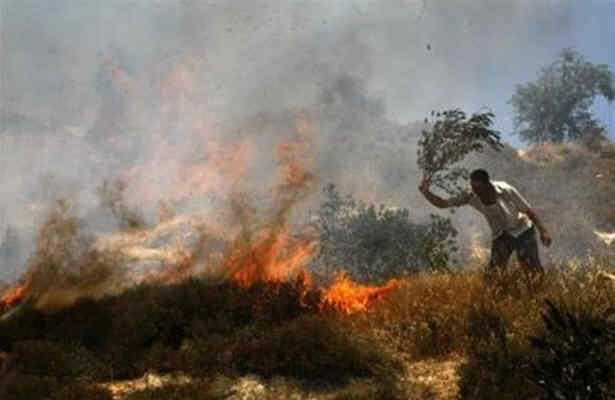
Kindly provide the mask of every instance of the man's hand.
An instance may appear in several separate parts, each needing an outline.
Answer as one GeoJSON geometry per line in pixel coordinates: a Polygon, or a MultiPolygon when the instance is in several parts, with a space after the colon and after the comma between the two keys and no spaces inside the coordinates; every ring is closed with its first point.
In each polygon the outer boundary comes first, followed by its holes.
{"type": "Polygon", "coordinates": [[[551,245],[552,239],[546,228],[544,226],[541,220],[533,209],[529,208],[526,213],[530,219],[534,224],[538,230],[540,234],[540,239],[544,246],[548,247],[551,245]]]}
{"type": "Polygon", "coordinates": [[[544,230],[540,232],[540,239],[544,246],[548,247],[551,245],[552,241],[552,239],[549,233],[545,230],[544,230]]]}
{"type": "Polygon", "coordinates": [[[431,204],[439,208],[445,208],[449,207],[448,202],[440,197],[432,193],[429,188],[429,182],[426,180],[424,178],[418,188],[419,190],[431,204]]]}

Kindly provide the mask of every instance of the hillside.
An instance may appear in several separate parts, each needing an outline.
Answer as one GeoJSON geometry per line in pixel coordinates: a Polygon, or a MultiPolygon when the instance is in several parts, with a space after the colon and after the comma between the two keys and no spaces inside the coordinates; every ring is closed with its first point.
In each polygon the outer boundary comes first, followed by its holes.
{"type": "MultiPolygon", "coordinates": [[[[604,140],[594,140],[593,142],[537,145],[523,150],[517,150],[509,146],[498,152],[488,151],[467,161],[469,168],[486,168],[494,180],[504,180],[516,186],[540,215],[551,232],[554,240],[551,249],[541,248],[546,258],[565,260],[571,258],[584,259],[589,253],[602,251],[608,244],[602,239],[604,235],[615,231],[615,144],[604,140]]],[[[462,210],[454,218],[467,248],[478,246],[489,247],[488,226],[473,210],[462,210]]]]}
{"type": "Polygon", "coordinates": [[[342,274],[334,280],[319,280],[307,268],[318,238],[290,224],[290,206],[311,175],[304,173],[289,175],[271,209],[260,218],[213,221],[199,214],[168,215],[155,225],[94,236],[61,204],[41,228],[27,273],[18,284],[2,291],[2,318],[0,322],[0,397],[4,399],[222,399],[477,399],[508,393],[511,399],[535,397],[552,389],[581,391],[594,384],[605,395],[613,394],[610,367],[615,359],[613,312],[615,305],[615,249],[610,241],[615,224],[615,153],[612,142],[596,142],[538,146],[521,152],[508,147],[498,153],[487,153],[468,161],[468,166],[486,167],[496,179],[504,179],[517,186],[536,207],[553,233],[555,246],[544,252],[548,271],[543,280],[535,280],[514,269],[500,276],[485,275],[480,268],[485,261],[486,226],[471,210],[461,210],[452,216],[466,246],[461,268],[450,273],[423,273],[399,277],[380,286],[357,285],[342,274]],[[579,365],[592,373],[578,375],[556,366],[579,365]],[[566,342],[572,336],[578,351],[569,351],[566,342]]]}

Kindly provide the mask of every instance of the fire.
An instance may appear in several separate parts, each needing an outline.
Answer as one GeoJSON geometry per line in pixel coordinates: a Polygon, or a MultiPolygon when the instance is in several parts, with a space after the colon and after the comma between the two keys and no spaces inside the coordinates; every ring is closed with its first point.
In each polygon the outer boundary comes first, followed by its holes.
{"type": "Polygon", "coordinates": [[[31,285],[31,281],[29,279],[23,283],[13,287],[5,291],[0,298],[0,311],[4,311],[8,310],[12,308],[20,302],[26,295],[31,285]]]}
{"type": "Polygon", "coordinates": [[[392,280],[381,286],[368,286],[355,283],[346,273],[340,273],[336,278],[333,284],[325,293],[323,297],[322,306],[325,309],[334,309],[349,314],[367,311],[372,302],[379,299],[398,288],[398,281],[392,280]]]}
{"type": "MultiPolygon", "coordinates": [[[[245,288],[257,283],[284,282],[294,279],[306,291],[312,286],[312,280],[307,270],[307,264],[317,250],[318,238],[313,236],[294,237],[289,234],[288,220],[291,209],[313,185],[317,178],[309,171],[312,161],[308,154],[310,141],[314,134],[314,128],[306,113],[296,112],[296,136],[291,140],[280,142],[277,147],[280,182],[275,193],[274,208],[270,211],[266,227],[251,231],[245,227],[244,232],[234,244],[222,263],[222,270],[226,276],[245,288]]],[[[340,274],[330,288],[322,292],[322,309],[334,310],[350,314],[367,310],[371,303],[397,288],[397,283],[393,280],[382,286],[366,286],[355,283],[346,274],[340,274]]]]}
{"type": "Polygon", "coordinates": [[[280,282],[289,280],[296,271],[303,271],[306,264],[313,255],[317,244],[316,240],[301,242],[293,242],[284,228],[279,230],[264,229],[257,233],[251,243],[244,247],[237,247],[227,260],[223,269],[229,273],[230,277],[241,285],[246,287],[261,282],[280,282]]]}
{"type": "MultiPolygon", "coordinates": [[[[300,296],[308,294],[312,307],[320,302],[321,310],[333,310],[349,314],[366,311],[371,303],[397,288],[397,282],[391,281],[382,286],[368,286],[354,283],[347,274],[339,274],[330,288],[314,290],[313,278],[308,271],[308,264],[317,251],[319,239],[315,233],[291,233],[291,211],[313,188],[316,178],[312,173],[313,161],[309,152],[315,129],[307,114],[299,111],[296,116],[294,136],[278,143],[276,147],[278,184],[272,190],[273,204],[263,219],[254,217],[250,205],[236,202],[243,197],[235,197],[236,187],[242,184],[248,174],[255,146],[248,138],[242,139],[209,140],[202,162],[178,169],[187,193],[214,193],[230,200],[234,219],[223,227],[199,220],[200,242],[196,249],[179,246],[169,250],[150,249],[146,244],[159,236],[168,236],[177,220],[166,205],[160,209],[165,222],[158,225],[155,231],[139,231],[132,234],[122,233],[116,241],[111,239],[110,244],[122,245],[122,256],[153,255],[167,266],[140,280],[146,283],[168,283],[181,281],[195,274],[199,262],[214,260],[207,266],[207,273],[219,273],[219,277],[230,279],[245,288],[260,283],[279,283],[294,282],[300,296]],[[207,245],[210,237],[219,238],[225,247],[207,245]],[[313,292],[318,295],[311,301],[313,292]]],[[[35,288],[38,307],[65,305],[80,297],[98,295],[109,290],[108,276],[103,274],[101,279],[76,283],[54,280],[55,276],[30,272],[29,278],[25,282],[6,291],[0,296],[0,312],[13,308],[35,288]]],[[[128,177],[152,176],[153,165],[139,165],[128,171],[128,177]]],[[[189,73],[179,68],[171,77],[173,82],[189,81],[189,73]]],[[[165,142],[161,142],[160,154],[164,154],[165,142]]],[[[150,183],[143,178],[144,188],[150,183]]]]}
{"type": "Polygon", "coordinates": [[[243,286],[249,286],[259,282],[275,282],[286,281],[299,271],[304,271],[307,263],[314,254],[317,244],[316,238],[294,238],[289,234],[288,219],[293,206],[298,202],[315,181],[314,177],[305,165],[307,161],[308,140],[313,128],[305,115],[297,117],[295,137],[291,140],[280,142],[277,147],[280,182],[275,191],[274,206],[270,211],[265,226],[249,235],[249,229],[245,229],[243,240],[238,240],[224,262],[223,269],[228,276],[243,286]]]}

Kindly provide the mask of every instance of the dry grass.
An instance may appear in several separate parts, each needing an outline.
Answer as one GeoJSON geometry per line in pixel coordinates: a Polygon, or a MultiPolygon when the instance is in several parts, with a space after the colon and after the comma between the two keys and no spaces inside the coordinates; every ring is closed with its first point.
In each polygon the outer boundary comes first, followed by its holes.
{"type": "Polygon", "coordinates": [[[546,299],[574,317],[581,326],[593,320],[607,328],[606,311],[615,305],[615,282],[604,277],[615,273],[614,258],[606,253],[582,263],[552,265],[542,280],[532,279],[513,268],[500,276],[486,276],[479,271],[420,274],[402,279],[398,290],[363,314],[349,316],[319,313],[317,309],[303,306],[293,285],[265,285],[248,289],[231,285],[192,280],[172,286],[142,285],[119,296],[79,301],[70,308],[49,313],[26,307],[0,325],[0,351],[4,351],[0,373],[0,398],[33,398],[200,399],[228,398],[233,399],[447,399],[530,398],[544,395],[544,389],[534,381],[536,366],[545,364],[544,352],[532,345],[532,338],[545,338],[562,357],[577,357],[561,351],[544,321],[546,299]]]}

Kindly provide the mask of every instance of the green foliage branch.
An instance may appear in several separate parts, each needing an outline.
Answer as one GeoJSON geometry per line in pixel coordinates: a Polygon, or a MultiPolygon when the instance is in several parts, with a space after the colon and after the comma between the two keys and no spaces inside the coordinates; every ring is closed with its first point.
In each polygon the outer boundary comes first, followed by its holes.
{"type": "Polygon", "coordinates": [[[431,111],[432,122],[425,118],[426,128],[422,130],[422,136],[418,143],[417,160],[418,166],[423,172],[423,178],[432,186],[439,188],[452,195],[458,193],[462,188],[460,181],[468,178],[469,171],[465,168],[458,165],[467,155],[473,152],[482,152],[486,146],[497,151],[503,147],[500,138],[500,133],[493,129],[493,122],[494,114],[490,112],[474,113],[468,118],[465,112],[457,108],[439,112],[431,111]]]}

